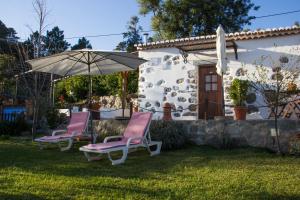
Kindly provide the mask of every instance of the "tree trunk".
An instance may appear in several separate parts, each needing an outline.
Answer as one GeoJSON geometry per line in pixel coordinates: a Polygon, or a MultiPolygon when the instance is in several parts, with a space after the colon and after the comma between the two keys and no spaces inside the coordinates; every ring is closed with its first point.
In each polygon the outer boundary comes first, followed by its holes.
{"type": "Polygon", "coordinates": [[[280,142],[278,128],[278,111],[279,103],[280,87],[278,77],[278,71],[276,77],[277,88],[276,92],[275,107],[275,121],[274,119],[275,127],[276,134],[277,146],[277,153],[282,155],[281,147],[280,146],[280,142]]]}
{"type": "Polygon", "coordinates": [[[279,135],[278,126],[278,119],[277,112],[276,110],[275,121],[274,119],[275,127],[276,134],[277,146],[277,152],[278,154],[282,154],[280,143],[279,135]]]}
{"type": "Polygon", "coordinates": [[[33,104],[33,113],[32,130],[32,141],[34,140],[36,133],[36,129],[38,110],[38,99],[37,82],[38,74],[36,73],[34,73],[34,90],[33,95],[34,93],[33,104]]]}

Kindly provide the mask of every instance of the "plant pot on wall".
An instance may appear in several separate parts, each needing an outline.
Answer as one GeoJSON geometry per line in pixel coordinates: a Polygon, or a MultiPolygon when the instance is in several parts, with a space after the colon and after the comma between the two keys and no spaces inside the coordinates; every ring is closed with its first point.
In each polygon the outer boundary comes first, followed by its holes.
{"type": "Polygon", "coordinates": [[[248,107],[242,106],[235,106],[234,108],[235,116],[235,120],[246,120],[247,108],[248,107]]]}
{"type": "Polygon", "coordinates": [[[93,103],[91,104],[91,108],[92,112],[91,110],[92,119],[96,120],[100,120],[100,115],[99,111],[101,106],[100,103],[93,103]]]}
{"type": "Polygon", "coordinates": [[[229,89],[229,95],[230,97],[233,101],[234,105],[235,119],[238,120],[246,120],[247,108],[245,105],[246,100],[249,86],[249,82],[246,80],[234,79],[229,89]]]}

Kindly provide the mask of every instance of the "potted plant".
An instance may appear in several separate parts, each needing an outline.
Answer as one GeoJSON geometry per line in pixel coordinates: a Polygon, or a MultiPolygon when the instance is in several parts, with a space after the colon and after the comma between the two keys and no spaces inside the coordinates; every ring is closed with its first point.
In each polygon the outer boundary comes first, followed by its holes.
{"type": "Polygon", "coordinates": [[[229,95],[232,100],[233,100],[234,105],[235,119],[238,120],[245,120],[246,118],[247,108],[245,104],[246,99],[248,91],[249,85],[249,81],[246,80],[234,79],[229,89],[229,95]]]}

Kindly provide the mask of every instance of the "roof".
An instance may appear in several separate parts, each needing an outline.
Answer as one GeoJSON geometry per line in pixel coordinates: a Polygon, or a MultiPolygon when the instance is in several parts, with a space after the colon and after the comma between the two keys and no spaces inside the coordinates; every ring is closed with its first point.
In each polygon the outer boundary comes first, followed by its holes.
{"type": "MultiPolygon", "coordinates": [[[[291,35],[300,34],[300,27],[298,26],[291,26],[293,27],[288,27],[282,28],[284,27],[277,28],[260,30],[250,31],[246,31],[231,33],[226,34],[226,41],[230,41],[232,42],[240,40],[263,39],[261,38],[275,37],[291,35]]],[[[148,43],[135,45],[136,48],[137,46],[137,50],[143,50],[159,48],[180,47],[189,47],[201,44],[201,45],[206,44],[205,46],[212,46],[207,44],[210,44],[215,43],[216,35],[204,35],[202,36],[182,38],[170,40],[166,40],[148,43]]],[[[189,48],[192,49],[194,48],[189,48]]]]}

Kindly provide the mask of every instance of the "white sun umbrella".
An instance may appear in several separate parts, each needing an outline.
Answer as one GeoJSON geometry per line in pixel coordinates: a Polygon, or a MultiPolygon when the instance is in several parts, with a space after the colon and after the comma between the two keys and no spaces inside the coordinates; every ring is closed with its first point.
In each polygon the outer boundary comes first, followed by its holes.
{"type": "MultiPolygon", "coordinates": [[[[45,72],[47,73],[56,74],[64,77],[78,75],[89,75],[89,77],[92,75],[100,75],[111,74],[117,72],[134,70],[138,68],[138,66],[147,61],[135,55],[126,52],[116,51],[103,51],[86,49],[79,50],[67,51],[49,56],[26,61],[31,65],[32,69],[31,71],[45,72]]],[[[89,88],[89,99],[91,96],[91,88],[89,88]]]]}
{"type": "Polygon", "coordinates": [[[220,24],[218,28],[217,27],[216,36],[217,36],[216,41],[217,60],[217,66],[216,64],[217,72],[218,74],[222,76],[226,71],[227,69],[226,51],[226,43],[225,34],[224,30],[220,24]]]}
{"type": "MultiPolygon", "coordinates": [[[[216,31],[216,42],[217,60],[216,68],[217,74],[219,74],[222,78],[222,92],[224,96],[223,76],[227,69],[226,50],[226,45],[225,32],[221,25],[220,24],[216,31]]],[[[222,104],[223,112],[225,115],[225,104],[224,99],[223,97],[222,104]]]]}
{"type": "Polygon", "coordinates": [[[91,86],[91,75],[100,75],[111,74],[117,72],[135,70],[147,60],[142,59],[135,55],[126,52],[116,51],[105,51],[86,49],[82,49],[80,50],[75,50],[67,51],[49,56],[26,61],[31,65],[32,69],[31,71],[43,72],[47,73],[56,74],[64,77],[78,75],[89,75],[89,103],[91,103],[91,95],[92,91],[91,86]]]}

